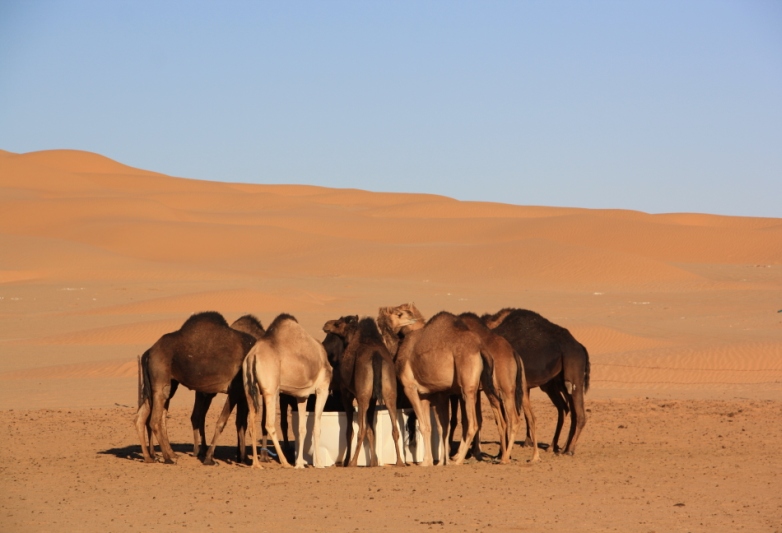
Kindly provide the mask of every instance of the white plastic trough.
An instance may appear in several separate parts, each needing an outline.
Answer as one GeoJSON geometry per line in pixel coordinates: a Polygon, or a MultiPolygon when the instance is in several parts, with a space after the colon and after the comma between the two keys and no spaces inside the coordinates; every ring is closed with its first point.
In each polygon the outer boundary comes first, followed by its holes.
{"type": "MultiPolygon", "coordinates": [[[[323,466],[331,466],[343,458],[346,450],[346,436],[347,418],[344,412],[323,412],[321,422],[320,454],[323,466]]],[[[377,406],[375,419],[376,451],[379,465],[396,464],[396,454],[392,435],[390,418],[385,406],[377,406]]],[[[400,451],[403,451],[406,463],[423,462],[423,447],[419,445],[409,446],[410,441],[407,429],[407,421],[413,409],[397,409],[400,437],[400,451]]],[[[304,457],[307,464],[313,464],[312,435],[314,423],[314,413],[308,412],[304,445],[304,457]]],[[[431,416],[432,436],[432,449],[434,461],[438,461],[443,455],[440,449],[440,437],[433,412],[431,416]]],[[[359,466],[369,466],[371,459],[369,442],[366,438],[357,462],[359,466]]],[[[358,413],[354,413],[351,453],[355,450],[358,431],[357,417],[358,413]]],[[[294,437],[298,442],[298,412],[292,414],[292,425],[294,437]]],[[[416,443],[421,443],[423,438],[416,421],[416,443]]]]}

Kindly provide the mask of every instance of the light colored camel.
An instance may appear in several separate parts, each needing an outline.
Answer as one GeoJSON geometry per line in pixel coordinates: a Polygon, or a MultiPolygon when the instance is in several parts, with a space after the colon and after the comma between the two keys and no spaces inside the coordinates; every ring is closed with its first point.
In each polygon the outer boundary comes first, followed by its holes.
{"type": "Polygon", "coordinates": [[[332,368],[328,361],[325,348],[299,325],[295,318],[286,314],[280,314],[271,324],[262,338],[257,341],[244,360],[242,367],[245,392],[249,409],[249,424],[253,453],[252,467],[262,468],[257,456],[256,417],[261,407],[261,394],[266,407],[266,429],[273,442],[281,464],[286,467],[290,467],[280,446],[276,431],[276,401],[281,391],[296,398],[299,416],[299,434],[295,468],[304,468],[304,437],[306,430],[306,404],[308,396],[314,393],[316,397],[313,434],[313,463],[316,468],[323,467],[319,450],[321,417],[326,401],[332,376],[332,368]]]}

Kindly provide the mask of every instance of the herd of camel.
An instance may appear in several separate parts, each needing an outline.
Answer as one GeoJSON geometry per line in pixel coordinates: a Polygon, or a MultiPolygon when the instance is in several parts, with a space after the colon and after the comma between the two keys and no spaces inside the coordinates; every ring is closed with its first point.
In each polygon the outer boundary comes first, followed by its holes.
{"type": "Polygon", "coordinates": [[[539,460],[534,415],[530,407],[529,390],[537,386],[548,395],[558,412],[557,428],[549,448],[572,456],[586,420],[583,398],[589,387],[590,367],[588,352],[567,330],[528,310],[506,308],[493,315],[439,313],[427,320],[413,304],[379,308],[378,318],[347,316],[325,323],[326,338],[320,343],[304,330],[292,315],[279,314],[266,330],[253,315],[245,315],[230,325],[217,311],[194,314],[176,331],[164,335],[139,358],[139,406],[135,421],[145,462],[155,462],[153,434],[166,463],[174,463],[177,457],[170,444],[165,421],[169,403],[180,383],[197,393],[191,419],[194,435],[194,452],[206,464],[214,464],[215,445],[233,409],[237,408],[237,460],[246,463],[245,436],[249,428],[253,467],[261,467],[257,451],[257,416],[262,413],[263,451],[270,436],[281,465],[289,466],[276,432],[276,401],[280,398],[283,437],[287,444],[287,408],[295,405],[300,413],[295,468],[303,468],[307,399],[314,394],[313,466],[323,467],[319,445],[321,416],[329,396],[340,399],[348,419],[344,465],[355,466],[365,439],[369,439],[372,466],[377,464],[373,431],[376,402],[383,401],[390,416],[398,466],[405,464],[403,450],[399,449],[398,407],[413,407],[424,445],[422,466],[433,465],[430,408],[440,430],[440,463],[461,464],[470,450],[477,459],[481,459],[479,431],[481,422],[480,392],[488,399],[500,434],[499,462],[508,464],[523,412],[527,427],[526,444],[532,445],[532,462],[539,460]],[[210,447],[206,448],[205,417],[215,393],[227,393],[227,399],[218,420],[210,447]],[[455,455],[447,457],[459,413],[462,417],[462,437],[455,455]],[[557,445],[567,413],[572,420],[564,450],[557,445]],[[352,455],[354,400],[357,406],[358,435],[356,448],[352,455]]]}

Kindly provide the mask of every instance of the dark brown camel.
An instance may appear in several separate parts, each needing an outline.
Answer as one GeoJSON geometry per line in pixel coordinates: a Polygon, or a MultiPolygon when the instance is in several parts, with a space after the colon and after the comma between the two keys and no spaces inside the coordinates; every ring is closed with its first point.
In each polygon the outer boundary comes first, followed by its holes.
{"type": "Polygon", "coordinates": [[[349,316],[329,321],[323,327],[324,332],[334,334],[343,339],[346,345],[341,358],[332,363],[339,378],[338,383],[347,418],[346,439],[347,446],[343,466],[356,466],[361,449],[368,432],[371,452],[371,466],[378,466],[376,451],[374,427],[375,421],[375,408],[377,400],[384,401],[391,420],[392,433],[397,457],[397,467],[405,464],[399,449],[399,431],[397,425],[397,378],[393,358],[386,347],[374,319],[367,317],[359,321],[358,316],[349,316]],[[353,401],[354,397],[358,405],[358,420],[359,430],[355,452],[351,460],[350,455],[353,432],[353,401]]]}
{"type": "Polygon", "coordinates": [[[493,315],[484,315],[481,320],[496,333],[507,339],[523,359],[528,387],[539,387],[546,393],[557,408],[558,420],[552,446],[555,452],[560,452],[558,442],[565,414],[569,410],[571,417],[571,425],[564,453],[570,455],[574,454],[579,437],[586,422],[586,415],[584,405],[584,395],[589,389],[590,367],[589,357],[586,348],[577,341],[568,330],[549,321],[535,312],[519,309],[506,308],[493,315]]]}
{"type": "Polygon", "coordinates": [[[453,463],[461,464],[477,430],[476,407],[476,395],[481,384],[485,393],[493,400],[501,401],[494,386],[493,358],[490,350],[463,320],[447,312],[441,312],[433,317],[421,328],[420,312],[410,312],[411,306],[407,305],[394,308],[381,308],[379,321],[390,325],[394,333],[402,333],[404,337],[399,346],[396,358],[397,374],[416,413],[424,442],[424,459],[421,466],[433,465],[433,453],[428,445],[431,441],[431,427],[429,417],[429,402],[434,403],[441,432],[440,450],[444,459],[448,449],[445,441],[448,424],[448,395],[458,393],[462,395],[466,413],[465,434],[453,463]]]}
{"type": "Polygon", "coordinates": [[[298,323],[294,317],[281,313],[272,323],[264,335],[249,352],[242,365],[242,372],[245,393],[249,406],[249,424],[253,454],[253,467],[261,468],[257,455],[256,426],[256,417],[261,405],[261,394],[265,405],[267,431],[273,442],[281,464],[286,467],[290,466],[280,447],[275,426],[276,411],[273,407],[280,392],[284,392],[297,398],[299,418],[299,436],[297,446],[296,468],[304,468],[304,438],[306,427],[306,402],[310,394],[316,393],[315,416],[313,434],[313,461],[316,468],[323,467],[319,449],[321,416],[328,396],[332,373],[332,368],[327,359],[326,351],[322,344],[310,336],[298,323]]]}
{"type": "Polygon", "coordinates": [[[253,336],[230,328],[224,318],[217,312],[206,312],[191,316],[179,330],[162,336],[140,359],[141,384],[139,407],[135,422],[145,462],[153,462],[151,437],[148,448],[145,432],[151,430],[159,444],[166,463],[175,463],[176,455],[170,445],[164,418],[170,400],[180,383],[192,390],[209,395],[221,392],[229,395],[218,421],[213,439],[204,459],[204,464],[214,464],[213,456],[216,443],[234,406],[237,406],[237,418],[238,462],[245,461],[245,437],[247,417],[247,405],[239,373],[243,359],[255,342],[253,336]]]}

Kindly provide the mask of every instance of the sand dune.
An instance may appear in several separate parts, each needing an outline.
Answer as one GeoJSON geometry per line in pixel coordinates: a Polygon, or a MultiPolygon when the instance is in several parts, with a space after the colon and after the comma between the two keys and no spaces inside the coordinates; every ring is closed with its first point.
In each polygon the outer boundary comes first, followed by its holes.
{"type": "Polygon", "coordinates": [[[782,219],[735,217],[690,213],[652,215],[628,210],[595,210],[458,201],[444,196],[340,190],[303,185],[258,185],[188,180],[134,168],[88,152],[54,150],[24,154],[0,153],[0,357],[16,359],[0,379],[127,378],[131,388],[136,352],[180,325],[190,313],[213,308],[230,319],[251,311],[266,321],[282,310],[300,315],[312,334],[320,338],[319,324],[346,313],[372,314],[378,306],[415,300],[431,314],[441,309],[491,311],[507,306],[531,308],[570,328],[593,355],[594,395],[631,388],[637,394],[675,392],[687,387],[706,398],[728,385],[742,394],[780,398],[782,347],[782,224],[782,219]],[[76,364],[64,354],[56,366],[23,359],[41,353],[57,361],[59,347],[107,347],[105,361],[76,364]],[[59,291],[61,287],[80,287],[78,294],[59,291]]]}

